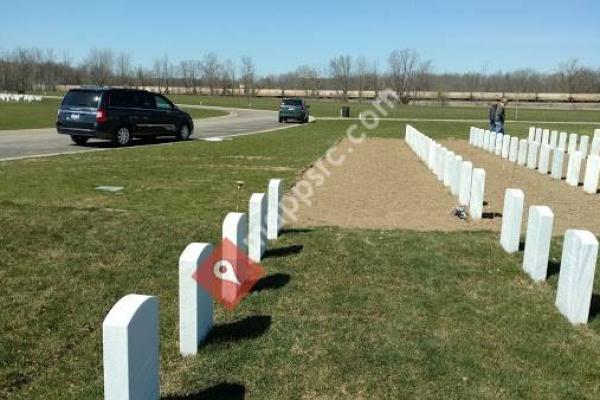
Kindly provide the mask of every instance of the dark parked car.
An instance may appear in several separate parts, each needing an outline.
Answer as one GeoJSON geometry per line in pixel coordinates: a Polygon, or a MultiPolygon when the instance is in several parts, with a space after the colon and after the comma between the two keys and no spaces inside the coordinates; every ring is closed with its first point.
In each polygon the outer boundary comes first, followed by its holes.
{"type": "Polygon", "coordinates": [[[283,99],[280,105],[279,110],[279,122],[281,123],[285,122],[289,119],[297,120],[301,123],[307,123],[309,120],[309,110],[310,106],[305,104],[304,100],[295,98],[296,99],[283,99]]]}
{"type": "Polygon", "coordinates": [[[65,96],[58,111],[56,126],[58,133],[69,135],[76,144],[83,145],[91,138],[109,139],[119,146],[126,146],[132,144],[133,136],[148,139],[158,136],[174,136],[179,140],[188,140],[194,129],[193,120],[189,114],[178,109],[172,102],[162,95],[143,90],[107,88],[82,88],[70,90],[65,96]]]}

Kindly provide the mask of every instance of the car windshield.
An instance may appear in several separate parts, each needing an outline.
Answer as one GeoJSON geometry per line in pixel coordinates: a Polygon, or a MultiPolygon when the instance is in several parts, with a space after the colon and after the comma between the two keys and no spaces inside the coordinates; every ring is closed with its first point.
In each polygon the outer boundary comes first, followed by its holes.
{"type": "Polygon", "coordinates": [[[289,106],[300,106],[302,105],[302,101],[301,100],[293,99],[285,99],[287,100],[283,100],[282,105],[289,106]]]}
{"type": "Polygon", "coordinates": [[[70,91],[65,97],[63,101],[63,106],[79,107],[98,108],[101,96],[101,93],[94,91],[70,91]]]}

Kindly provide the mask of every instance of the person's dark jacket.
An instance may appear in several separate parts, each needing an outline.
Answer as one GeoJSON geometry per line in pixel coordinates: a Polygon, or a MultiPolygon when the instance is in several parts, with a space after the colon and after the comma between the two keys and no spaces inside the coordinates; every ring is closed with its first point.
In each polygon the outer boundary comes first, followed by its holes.
{"type": "Polygon", "coordinates": [[[499,122],[504,123],[505,121],[505,107],[503,103],[498,103],[496,109],[495,116],[495,120],[499,122]]]}
{"type": "Polygon", "coordinates": [[[489,111],[489,121],[491,122],[495,122],[496,118],[497,103],[494,103],[490,106],[489,111]]]}

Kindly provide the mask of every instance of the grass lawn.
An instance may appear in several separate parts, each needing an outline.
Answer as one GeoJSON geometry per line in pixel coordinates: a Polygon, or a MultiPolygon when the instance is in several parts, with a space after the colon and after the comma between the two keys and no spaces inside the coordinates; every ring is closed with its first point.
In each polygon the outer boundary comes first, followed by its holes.
{"type": "MultiPolygon", "coordinates": [[[[56,120],[56,116],[57,110],[60,104],[60,100],[56,99],[45,99],[41,102],[26,103],[6,102],[0,102],[0,130],[19,129],[42,128],[53,127],[56,120]]],[[[181,108],[188,113],[195,119],[222,116],[227,113],[217,110],[207,110],[191,108],[181,108]]]]}
{"type": "MultiPolygon", "coordinates": [[[[245,398],[598,398],[600,394],[600,317],[584,327],[573,328],[554,308],[556,274],[545,284],[533,285],[520,270],[521,255],[506,256],[498,244],[497,235],[486,232],[452,234],[322,228],[289,231],[269,246],[275,250],[263,263],[270,277],[232,314],[217,305],[215,333],[195,358],[181,359],[178,354],[177,259],[190,241],[218,242],[224,216],[236,207],[236,180],[245,180],[241,208],[245,211],[250,193],[264,191],[269,178],[282,177],[289,185],[300,170],[320,156],[343,135],[348,122],[319,122],[302,127],[222,142],[196,142],[0,163],[0,279],[4,285],[0,295],[0,398],[28,399],[49,398],[96,399],[102,397],[101,322],[112,305],[126,293],[159,295],[160,307],[162,393],[168,399],[245,398]],[[94,191],[96,185],[126,186],[122,196],[94,191]]],[[[467,136],[469,124],[420,122],[413,124],[433,137],[467,136]]],[[[404,123],[382,122],[375,136],[403,137],[404,123]]],[[[560,241],[555,242],[553,256],[560,255],[560,241]]],[[[526,132],[527,124],[512,127],[526,132]]]]}

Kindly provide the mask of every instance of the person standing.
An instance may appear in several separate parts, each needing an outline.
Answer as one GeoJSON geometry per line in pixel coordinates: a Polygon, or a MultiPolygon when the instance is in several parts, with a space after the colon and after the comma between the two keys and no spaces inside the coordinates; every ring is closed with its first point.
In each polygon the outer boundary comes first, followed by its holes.
{"type": "Polygon", "coordinates": [[[505,132],[504,128],[505,118],[505,108],[507,103],[507,99],[506,98],[499,100],[499,101],[496,106],[495,119],[495,129],[496,133],[499,133],[504,134],[505,132]]]}
{"type": "Polygon", "coordinates": [[[490,128],[490,131],[495,131],[496,127],[495,121],[496,117],[497,101],[492,103],[491,102],[488,112],[490,128]]]}

